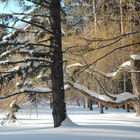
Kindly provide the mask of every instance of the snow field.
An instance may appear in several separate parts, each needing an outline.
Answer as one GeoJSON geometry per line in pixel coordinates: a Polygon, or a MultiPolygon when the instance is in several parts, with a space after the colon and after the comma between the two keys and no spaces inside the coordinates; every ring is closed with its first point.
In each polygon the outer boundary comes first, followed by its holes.
{"type": "MultiPolygon", "coordinates": [[[[17,115],[18,121],[15,125],[9,126],[10,125],[4,126],[0,126],[0,140],[55,140],[108,140],[139,140],[140,138],[140,118],[135,116],[134,112],[126,113],[124,110],[120,109],[113,109],[105,110],[105,114],[99,114],[99,113],[98,109],[94,107],[94,111],[89,111],[88,109],[80,108],[68,108],[68,115],[67,119],[63,122],[62,126],[58,128],[53,128],[53,119],[51,114],[51,110],[49,108],[39,109],[38,112],[38,118],[35,110],[33,110],[31,116],[30,115],[29,110],[21,110],[17,115]]],[[[1,113],[0,118],[1,121],[5,114],[5,113],[1,113]]]]}

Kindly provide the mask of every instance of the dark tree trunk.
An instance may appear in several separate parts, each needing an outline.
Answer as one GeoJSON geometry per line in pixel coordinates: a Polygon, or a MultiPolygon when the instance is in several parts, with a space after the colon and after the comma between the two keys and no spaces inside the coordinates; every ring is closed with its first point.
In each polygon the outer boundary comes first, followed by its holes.
{"type": "Polygon", "coordinates": [[[62,50],[61,33],[61,21],[60,10],[61,12],[60,0],[50,0],[50,17],[51,27],[52,33],[50,39],[51,48],[51,52],[52,56],[51,59],[53,62],[51,69],[52,81],[52,87],[53,105],[53,113],[52,111],[54,122],[54,127],[59,127],[61,124],[64,119],[65,121],[66,115],[66,109],[64,93],[64,89],[63,74],[63,67],[62,50]]]}
{"type": "Polygon", "coordinates": [[[103,105],[99,103],[100,113],[103,114],[103,112],[104,114],[103,105]]]}
{"type": "Polygon", "coordinates": [[[91,111],[92,109],[93,111],[92,100],[90,97],[88,100],[88,107],[91,111]]]}

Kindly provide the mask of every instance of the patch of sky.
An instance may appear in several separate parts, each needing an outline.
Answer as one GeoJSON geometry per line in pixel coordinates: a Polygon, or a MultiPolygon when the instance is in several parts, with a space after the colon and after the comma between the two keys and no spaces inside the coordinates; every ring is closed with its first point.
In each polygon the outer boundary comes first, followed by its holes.
{"type": "MultiPolygon", "coordinates": [[[[8,2],[0,2],[0,14],[8,14],[17,13],[21,13],[25,12],[28,13],[32,11],[34,9],[35,5],[32,3],[25,0],[21,1],[22,0],[18,1],[20,0],[8,0],[8,2]],[[25,7],[26,8],[28,7],[28,11],[27,8],[25,11],[25,7]]],[[[9,20],[8,23],[9,26],[13,26],[17,28],[24,28],[26,25],[27,24],[20,21],[17,21],[15,24],[15,20],[11,21],[13,20],[9,20]]],[[[23,15],[18,16],[16,15],[13,17],[19,17],[17,18],[22,19],[23,15]]],[[[8,29],[8,32],[11,32],[12,30],[13,29],[8,29]]],[[[27,19],[26,17],[26,20],[30,20],[29,16],[27,19]]]]}
{"type": "MultiPolygon", "coordinates": [[[[4,13],[5,14],[9,13],[22,12],[24,11],[24,9],[22,5],[21,1],[16,0],[18,1],[14,0],[8,0],[8,2],[0,2],[0,13],[4,13]]],[[[33,4],[31,2],[23,1],[24,2],[26,6],[33,6],[33,4]]]]}

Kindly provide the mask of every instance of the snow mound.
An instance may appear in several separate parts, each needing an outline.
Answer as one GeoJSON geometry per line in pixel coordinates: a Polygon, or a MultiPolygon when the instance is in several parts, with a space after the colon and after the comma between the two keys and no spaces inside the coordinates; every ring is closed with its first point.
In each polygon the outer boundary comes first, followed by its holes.
{"type": "Polygon", "coordinates": [[[1,126],[11,127],[13,126],[17,126],[21,123],[20,122],[16,120],[15,122],[12,122],[12,120],[4,120],[1,122],[1,126]]]}
{"type": "Polygon", "coordinates": [[[73,123],[71,119],[67,116],[65,120],[62,122],[61,127],[72,127],[79,126],[77,124],[73,123]]]}

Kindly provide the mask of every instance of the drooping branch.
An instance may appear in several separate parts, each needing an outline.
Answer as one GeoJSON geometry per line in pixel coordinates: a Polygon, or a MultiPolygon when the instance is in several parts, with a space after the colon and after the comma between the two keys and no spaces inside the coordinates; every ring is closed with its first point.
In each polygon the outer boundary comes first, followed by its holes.
{"type": "MultiPolygon", "coordinates": [[[[119,66],[119,69],[118,67],[117,71],[110,73],[105,73],[98,70],[97,69],[91,70],[90,71],[86,69],[85,69],[84,73],[85,72],[89,74],[94,77],[94,78],[103,90],[105,95],[113,100],[116,100],[116,97],[115,97],[108,93],[108,92],[103,85],[98,79],[96,76],[96,74],[98,74],[110,80],[112,80],[116,78],[120,73],[126,69],[130,68],[128,69],[130,69],[131,62],[129,61],[127,61],[125,62],[119,66]]],[[[74,74],[78,73],[79,71],[85,67],[86,66],[79,63],[74,63],[76,64],[72,64],[68,66],[67,65],[67,69],[74,67],[78,68],[77,69],[75,73],[74,74]]]]}
{"type": "MultiPolygon", "coordinates": [[[[103,85],[98,79],[95,74],[96,73],[91,72],[87,70],[84,72],[86,72],[91,75],[93,76],[96,81],[100,86],[103,90],[105,95],[110,98],[114,100],[116,100],[116,97],[113,96],[108,93],[108,92],[103,85]]],[[[79,63],[74,63],[76,64],[72,64],[68,66],[67,65],[67,70],[68,68],[77,67],[83,67],[83,65],[79,63]]],[[[78,68],[77,72],[80,70],[78,68]]],[[[77,73],[73,73],[72,75],[75,74],[77,73]]],[[[74,81],[74,80],[73,79],[73,81],[74,81]]]]}
{"type": "Polygon", "coordinates": [[[114,100],[105,95],[99,94],[91,90],[90,90],[86,87],[78,83],[74,83],[70,82],[70,85],[75,89],[81,92],[81,94],[90,98],[95,101],[99,102],[104,105],[108,107],[113,107],[120,106],[126,103],[134,103],[138,101],[139,99],[138,97],[128,92],[123,93],[116,95],[111,95],[113,96],[117,99],[115,100],[114,100]]]}

